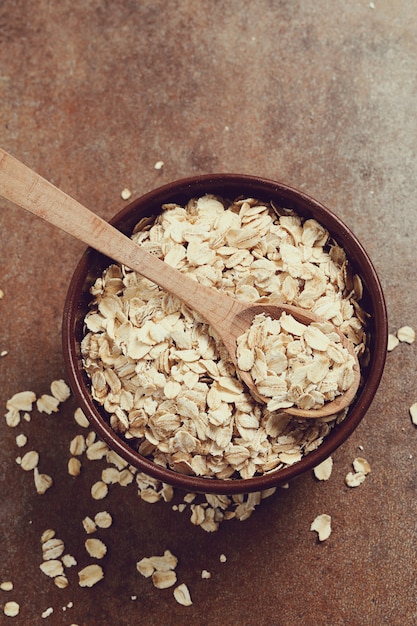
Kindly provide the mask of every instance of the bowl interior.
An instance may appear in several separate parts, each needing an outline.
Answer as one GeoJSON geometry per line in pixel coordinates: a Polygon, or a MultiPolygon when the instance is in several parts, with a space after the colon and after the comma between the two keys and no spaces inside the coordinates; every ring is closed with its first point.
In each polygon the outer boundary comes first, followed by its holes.
{"type": "Polygon", "coordinates": [[[158,215],[164,203],[173,202],[183,205],[196,195],[213,194],[232,200],[239,196],[252,197],[292,209],[302,217],[313,218],[322,224],[345,251],[355,273],[360,275],[364,287],[363,306],[370,315],[368,341],[370,353],[370,361],[363,373],[364,383],[343,422],[335,426],[319,447],[294,465],[249,479],[223,480],[188,476],[160,467],[140,454],[123,439],[114,432],[103,409],[92,400],[89,380],[82,366],[80,344],[83,337],[83,322],[91,298],[89,290],[94,281],[112,261],[107,257],[90,248],[86,250],[76,268],[70,284],[65,304],[63,320],[63,347],[70,384],[77,399],[93,427],[101,438],[130,464],[151,476],[184,490],[207,493],[228,494],[258,491],[284,483],[315,466],[330,455],[352,433],[366,413],[378,388],[385,362],[388,330],[387,317],[384,297],[376,272],[364,248],[346,225],[333,213],[321,204],[303,193],[277,182],[249,176],[229,174],[219,174],[181,180],[156,189],[129,204],[112,219],[110,223],[129,236],[140,218],[158,215]]]}

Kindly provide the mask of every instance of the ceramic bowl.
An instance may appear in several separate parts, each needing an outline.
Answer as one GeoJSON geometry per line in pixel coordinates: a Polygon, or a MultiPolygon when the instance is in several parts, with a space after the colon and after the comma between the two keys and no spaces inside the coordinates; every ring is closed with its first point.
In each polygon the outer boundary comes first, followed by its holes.
{"type": "Polygon", "coordinates": [[[175,202],[183,205],[190,199],[208,193],[231,199],[241,196],[252,197],[292,209],[302,217],[317,219],[345,251],[355,273],[359,274],[364,285],[363,306],[370,315],[368,333],[370,358],[368,365],[362,369],[363,383],[344,420],[333,428],[318,448],[291,466],[247,479],[240,478],[224,480],[191,476],[158,466],[150,459],[139,454],[129,442],[115,433],[104,410],[92,399],[89,381],[83,369],[80,346],[83,335],[83,322],[91,297],[88,289],[112,260],[90,248],[85,251],[74,272],[67,295],[63,320],[63,347],[70,385],[81,407],[98,435],[127,462],[139,470],[177,488],[192,492],[224,494],[249,493],[280,485],[311,469],[328,457],[350,436],[365,415],[376,393],[384,368],[388,334],[385,301],[379,280],[368,254],[350,229],[330,210],[304,193],[277,182],[247,175],[219,174],[183,179],[158,188],[133,201],[116,215],[110,223],[129,236],[138,221],[143,217],[154,216],[160,212],[164,203],[175,202]]]}

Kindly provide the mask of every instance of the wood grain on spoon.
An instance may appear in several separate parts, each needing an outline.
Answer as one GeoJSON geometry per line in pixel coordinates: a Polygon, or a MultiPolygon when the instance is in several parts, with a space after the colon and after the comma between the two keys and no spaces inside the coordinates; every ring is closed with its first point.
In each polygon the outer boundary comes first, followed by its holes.
{"type": "MultiPolygon", "coordinates": [[[[241,379],[247,386],[254,398],[261,402],[266,401],[258,392],[250,374],[240,370],[237,363],[236,348],[237,338],[243,334],[251,324],[256,314],[265,313],[273,318],[279,318],[284,310],[306,325],[318,319],[313,313],[290,305],[275,305],[242,302],[212,288],[204,286],[147,252],[115,228],[22,163],[0,148],[0,195],[59,228],[93,248],[144,276],[180,299],[191,309],[201,315],[223,341],[241,379]]],[[[354,372],[354,382],[350,388],[331,402],[318,409],[304,410],[293,407],[284,410],[289,413],[304,418],[323,417],[339,412],[351,403],[358,389],[360,377],[359,364],[353,345],[335,328],[341,337],[342,342],[355,359],[354,372]]]]}

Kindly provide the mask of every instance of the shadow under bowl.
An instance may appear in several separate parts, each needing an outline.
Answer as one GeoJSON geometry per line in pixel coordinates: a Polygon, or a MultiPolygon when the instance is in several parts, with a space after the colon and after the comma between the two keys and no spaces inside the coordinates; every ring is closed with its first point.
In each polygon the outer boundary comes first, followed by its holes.
{"type": "Polygon", "coordinates": [[[361,303],[370,316],[367,333],[370,356],[369,363],[362,371],[363,383],[344,420],[333,428],[318,448],[291,466],[247,479],[219,479],[190,476],[159,466],[136,451],[132,444],[117,434],[110,425],[108,415],[92,398],[89,380],[83,368],[80,345],[84,335],[84,321],[91,299],[89,291],[93,283],[112,262],[108,257],[90,248],[85,251],[74,272],[67,294],[63,318],[63,349],[70,386],[81,408],[99,437],[132,466],[154,478],[180,489],[192,492],[223,494],[240,494],[259,491],[284,484],[299,475],[313,468],[329,456],[351,435],[366,413],[376,393],[385,364],[388,330],[386,307],[381,285],[370,258],[361,244],[351,231],[335,214],[311,197],[284,184],[253,176],[229,174],[215,174],[183,179],[160,187],[133,201],[116,215],[110,222],[118,229],[130,237],[137,222],[143,218],[157,215],[165,203],[177,203],[183,206],[192,198],[207,194],[212,194],[232,200],[238,197],[251,197],[291,209],[303,218],[314,218],[326,228],[334,239],[345,251],[354,272],[362,278],[364,293],[361,303]]]}

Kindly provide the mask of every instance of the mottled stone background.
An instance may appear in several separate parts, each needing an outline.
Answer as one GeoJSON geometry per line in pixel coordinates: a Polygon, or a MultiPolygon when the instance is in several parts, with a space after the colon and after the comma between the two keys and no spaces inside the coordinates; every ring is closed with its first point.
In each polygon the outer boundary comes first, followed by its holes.
{"type": "MultiPolygon", "coordinates": [[[[161,184],[189,175],[222,171],[256,174],[298,187],[330,207],[349,225],[369,252],[385,289],[391,332],[405,324],[417,327],[415,284],[417,268],[416,252],[417,20],[414,3],[397,0],[327,0],[59,0],[0,0],[0,145],[105,218],[111,218],[124,204],[119,192],[128,186],[135,197],[161,184]],[[158,159],[164,162],[163,170],[153,168],[158,159]]],[[[331,625],[369,626],[416,624],[416,430],[409,419],[408,406],[417,400],[416,345],[400,345],[389,357],[379,393],[361,426],[335,454],[331,481],[319,484],[310,474],[302,477],[261,505],[247,522],[224,522],[217,533],[209,535],[164,504],[152,505],[140,502],[132,489],[114,488],[104,502],[91,501],[89,487],[102,468],[85,464],[80,479],[70,480],[66,472],[69,441],[78,431],[72,419],[76,401],[69,400],[56,417],[34,414],[31,423],[12,430],[0,422],[0,526],[2,530],[0,580],[14,580],[13,592],[0,592],[0,606],[13,598],[22,606],[13,624],[43,624],[41,613],[50,606],[55,610],[45,623],[91,625],[154,625],[218,624],[254,626],[331,625]],[[81,519],[105,508],[113,513],[114,526],[100,535],[110,548],[103,564],[106,579],[91,590],[78,588],[76,570],[69,571],[70,587],[60,591],[41,571],[40,533],[52,526],[81,565],[87,564],[81,519]],[[178,578],[189,585],[194,604],[187,608],[177,605],[170,590],[160,591],[136,572],[135,561],[168,548],[179,557],[178,578]],[[31,476],[17,467],[15,435],[25,431],[30,447],[41,451],[41,469],[54,476],[55,486],[42,497],[35,493],[31,476]],[[373,467],[363,486],[349,491],[343,480],[357,454],[364,455],[373,467]],[[319,512],[332,515],[333,531],[326,543],[319,544],[309,525],[319,512]],[[212,571],[211,580],[201,580],[201,569],[212,571]],[[218,562],[221,552],[227,555],[227,563],[218,562]]],[[[38,395],[47,392],[51,381],[65,376],[60,337],[61,319],[68,282],[84,246],[5,201],[0,201],[0,288],[5,292],[0,304],[0,349],[9,353],[0,359],[1,405],[15,392],[30,388],[38,395]]]]}

